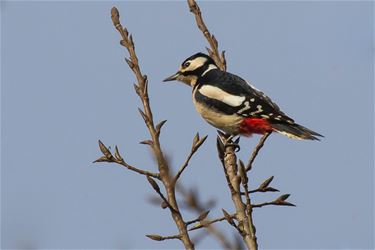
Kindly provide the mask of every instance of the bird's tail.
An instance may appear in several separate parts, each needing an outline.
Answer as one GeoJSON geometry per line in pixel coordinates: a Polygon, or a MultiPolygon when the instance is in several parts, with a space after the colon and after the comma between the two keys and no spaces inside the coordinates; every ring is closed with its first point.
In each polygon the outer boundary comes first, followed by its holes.
{"type": "Polygon", "coordinates": [[[324,137],[324,136],[305,127],[301,125],[295,123],[291,124],[285,123],[275,123],[271,125],[273,129],[273,130],[290,138],[303,140],[301,139],[316,140],[321,140],[317,137],[324,137]]]}

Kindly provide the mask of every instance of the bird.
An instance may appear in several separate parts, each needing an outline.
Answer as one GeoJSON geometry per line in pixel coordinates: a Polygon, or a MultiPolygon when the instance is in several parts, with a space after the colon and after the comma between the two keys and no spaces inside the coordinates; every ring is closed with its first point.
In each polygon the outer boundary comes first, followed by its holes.
{"type": "Polygon", "coordinates": [[[163,80],[163,82],[174,81],[179,81],[186,84],[192,88],[192,95],[193,103],[197,111],[203,118],[207,122],[213,126],[231,136],[250,136],[254,134],[265,134],[275,132],[279,133],[293,139],[306,140],[319,140],[322,135],[298,124],[281,110],[277,104],[261,91],[242,78],[234,74],[220,70],[214,60],[206,54],[199,52],[185,59],[180,66],[178,72],[163,80]]]}

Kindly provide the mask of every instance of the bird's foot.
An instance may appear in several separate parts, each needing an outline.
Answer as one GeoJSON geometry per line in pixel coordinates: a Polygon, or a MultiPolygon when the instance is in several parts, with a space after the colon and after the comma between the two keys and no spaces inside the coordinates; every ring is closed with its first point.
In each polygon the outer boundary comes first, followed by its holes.
{"type": "Polygon", "coordinates": [[[234,147],[235,152],[236,152],[240,151],[239,140],[240,140],[240,136],[239,135],[237,139],[233,140],[236,136],[237,135],[231,135],[225,134],[221,132],[219,132],[221,138],[224,146],[224,148],[230,147],[234,147]]]}

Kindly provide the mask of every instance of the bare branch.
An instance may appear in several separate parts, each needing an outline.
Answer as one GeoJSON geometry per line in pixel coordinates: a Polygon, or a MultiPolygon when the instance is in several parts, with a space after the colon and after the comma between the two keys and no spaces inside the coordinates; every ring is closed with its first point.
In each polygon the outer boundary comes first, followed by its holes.
{"type": "Polygon", "coordinates": [[[196,23],[199,29],[200,29],[210,45],[211,49],[207,49],[209,54],[213,59],[219,68],[224,71],[226,70],[226,63],[224,55],[224,51],[222,54],[222,58],[218,50],[218,43],[214,35],[211,35],[211,34],[208,29],[203,20],[200,9],[197,3],[193,0],[187,0],[190,10],[194,15],[196,20],[196,23]]]}
{"type": "MultiPolygon", "coordinates": [[[[205,228],[217,222],[218,222],[226,220],[226,217],[224,216],[211,220],[205,220],[200,222],[189,229],[189,231],[193,231],[201,228],[205,228]]],[[[235,215],[231,215],[230,214],[231,218],[235,218],[235,215]]]]}
{"type": "Polygon", "coordinates": [[[209,210],[202,213],[198,216],[199,217],[193,220],[189,221],[186,222],[187,226],[188,225],[195,223],[199,221],[201,221],[205,220],[208,215],[210,211],[209,210]]]}
{"type": "Polygon", "coordinates": [[[147,176],[152,177],[158,179],[160,179],[160,175],[158,173],[154,173],[152,172],[139,169],[130,165],[123,160],[117,160],[117,158],[114,162],[121,165],[134,172],[147,176]]]}
{"type": "MultiPolygon", "coordinates": [[[[129,55],[125,60],[137,79],[137,83],[133,84],[135,91],[140,98],[143,107],[139,111],[149,131],[151,138],[140,143],[151,147],[156,160],[159,172],[154,173],[136,168],[125,162],[116,145],[114,154],[99,140],[99,147],[104,155],[94,162],[115,162],[130,170],[146,176],[148,181],[161,198],[163,209],[168,207],[180,233],[173,236],[145,235],[149,238],[158,241],[173,239],[178,239],[182,241],[186,249],[194,249],[194,244],[189,235],[188,231],[204,228],[218,238],[225,248],[232,248],[223,235],[210,226],[214,223],[226,220],[239,231],[248,249],[257,249],[257,239],[255,235],[255,229],[252,217],[252,208],[270,205],[295,206],[293,204],[285,201],[290,195],[283,195],[271,202],[256,204],[251,204],[250,193],[259,192],[273,192],[277,190],[269,186],[273,177],[266,180],[256,189],[249,191],[247,172],[252,168],[252,164],[270,133],[264,135],[255,148],[246,167],[241,160],[237,165],[236,151],[239,147],[239,138],[233,143],[230,136],[223,144],[224,135],[219,134],[217,142],[219,157],[222,163],[227,182],[236,211],[232,216],[223,209],[224,216],[213,220],[207,220],[208,212],[203,210],[197,200],[185,201],[189,206],[200,212],[198,218],[185,222],[179,209],[175,194],[178,180],[188,165],[194,154],[204,142],[208,136],[200,139],[198,133],[194,138],[191,151],[175,176],[171,176],[168,162],[161,148],[159,138],[161,129],[165,122],[164,120],[155,126],[148,94],[148,76],[142,74],[135,48],[133,37],[121,24],[118,10],[114,6],[111,11],[111,17],[114,25],[121,36],[120,44],[125,47],[129,55]],[[165,189],[165,196],[155,179],[160,180],[165,189]],[[241,193],[241,183],[245,191],[241,193]],[[246,202],[241,198],[245,194],[246,202]],[[197,224],[188,229],[188,225],[197,224]]],[[[195,0],[187,0],[190,10],[194,14],[197,25],[207,40],[210,46],[207,51],[221,70],[226,71],[226,64],[225,51],[219,52],[217,39],[208,29],[203,20],[200,9],[195,0]]]]}
{"type": "Polygon", "coordinates": [[[250,190],[249,193],[264,192],[279,192],[279,190],[272,187],[267,187],[263,189],[256,188],[258,189],[250,190]]]}
{"type": "Polygon", "coordinates": [[[224,209],[222,209],[222,211],[224,215],[225,218],[229,224],[238,229],[238,228],[234,221],[232,216],[224,209]]]}
{"type": "Polygon", "coordinates": [[[265,203],[256,204],[252,204],[253,209],[254,208],[258,208],[271,205],[280,206],[295,206],[297,205],[287,202],[263,202],[265,203]]]}
{"type": "MultiPolygon", "coordinates": [[[[137,54],[136,56],[134,41],[132,35],[129,35],[128,30],[122,26],[119,17],[119,13],[116,7],[113,7],[111,11],[111,17],[114,25],[120,34],[122,39],[120,44],[126,48],[129,54],[129,58],[126,61],[136,77],[138,83],[134,85],[135,90],[142,102],[143,106],[143,112],[140,108],[139,111],[149,131],[152,141],[152,149],[158,164],[159,176],[166,190],[167,198],[161,197],[170,209],[172,217],[179,230],[179,235],[186,249],[194,249],[194,245],[189,236],[186,225],[179,210],[175,194],[175,189],[172,183],[173,179],[170,178],[170,170],[160,145],[159,137],[161,128],[164,123],[165,122],[159,123],[155,128],[152,111],[150,105],[148,93],[148,80],[146,75],[143,75],[140,69],[137,54]]],[[[147,176],[149,181],[151,180],[150,185],[154,180],[149,176],[147,176]]],[[[156,186],[153,185],[156,192],[157,190],[156,186]]],[[[159,190],[159,196],[161,193],[159,188],[159,190]]],[[[146,143],[150,145],[151,143],[146,143]]]]}
{"type": "Polygon", "coordinates": [[[160,177],[158,173],[154,173],[149,171],[142,170],[132,166],[125,162],[121,155],[120,155],[117,145],[115,148],[115,156],[113,156],[109,149],[99,140],[99,147],[100,149],[104,155],[98,159],[94,161],[94,163],[99,162],[111,162],[119,164],[134,172],[147,176],[149,176],[155,178],[160,179],[160,177]]]}
{"type": "Polygon", "coordinates": [[[250,218],[248,218],[252,216],[252,210],[250,197],[249,193],[248,182],[247,171],[246,173],[245,167],[242,161],[240,159],[239,162],[239,174],[241,178],[241,182],[243,187],[245,191],[246,205],[248,220],[251,221],[253,220],[250,218]]]}
{"type": "Polygon", "coordinates": [[[290,194],[283,194],[273,201],[270,202],[266,202],[258,204],[253,204],[252,207],[257,208],[271,205],[280,206],[296,206],[295,204],[285,201],[289,198],[290,194]]]}
{"type": "Polygon", "coordinates": [[[238,221],[238,225],[237,227],[241,234],[245,243],[249,249],[257,249],[257,245],[254,227],[253,222],[246,212],[246,207],[242,200],[240,192],[240,176],[237,175],[237,159],[235,153],[235,146],[228,146],[226,148],[225,157],[224,155],[225,168],[228,174],[230,182],[235,192],[232,195],[232,200],[235,206],[236,210],[236,217],[238,221]]]}
{"type": "Polygon", "coordinates": [[[151,178],[152,177],[147,176],[147,179],[150,184],[155,191],[160,197],[167,206],[168,207],[175,212],[176,212],[176,210],[169,202],[165,197],[163,194],[160,190],[159,186],[156,182],[156,181],[151,178]]]}
{"type": "Polygon", "coordinates": [[[247,165],[246,170],[246,171],[250,171],[252,167],[252,165],[261,148],[262,148],[266,140],[270,135],[272,133],[267,133],[265,134],[264,134],[257,145],[254,149],[247,165]]]}
{"type": "Polygon", "coordinates": [[[194,138],[192,148],[187,158],[184,163],[179,170],[175,177],[173,181],[174,186],[175,185],[178,179],[181,175],[182,173],[188,165],[192,157],[195,153],[204,142],[207,138],[207,136],[206,136],[201,139],[199,138],[199,134],[198,132],[194,138]]]}
{"type": "MultiPolygon", "coordinates": [[[[269,186],[274,177],[275,176],[271,176],[260,184],[259,187],[253,190],[250,190],[249,193],[264,192],[279,192],[279,190],[269,186]]],[[[244,193],[240,193],[243,195],[244,195],[244,193]]]]}
{"type": "Polygon", "coordinates": [[[159,137],[160,135],[161,129],[163,126],[167,121],[168,120],[164,120],[162,121],[156,125],[156,132],[159,137]]]}

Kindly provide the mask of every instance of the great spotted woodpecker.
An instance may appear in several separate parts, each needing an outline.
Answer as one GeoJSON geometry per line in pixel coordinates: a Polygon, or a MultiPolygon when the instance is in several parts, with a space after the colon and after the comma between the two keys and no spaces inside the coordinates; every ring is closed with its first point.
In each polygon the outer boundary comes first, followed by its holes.
{"type": "Polygon", "coordinates": [[[221,71],[217,66],[212,58],[202,53],[198,53],[184,60],[177,73],[163,80],[168,81],[178,80],[192,87],[193,102],[197,110],[200,114],[208,123],[230,135],[242,135],[249,136],[252,134],[263,134],[275,131],[294,139],[303,139],[318,140],[321,135],[307,128],[296,123],[292,119],[282,112],[278,106],[267,96],[262,92],[238,76],[227,72],[221,71]]]}

